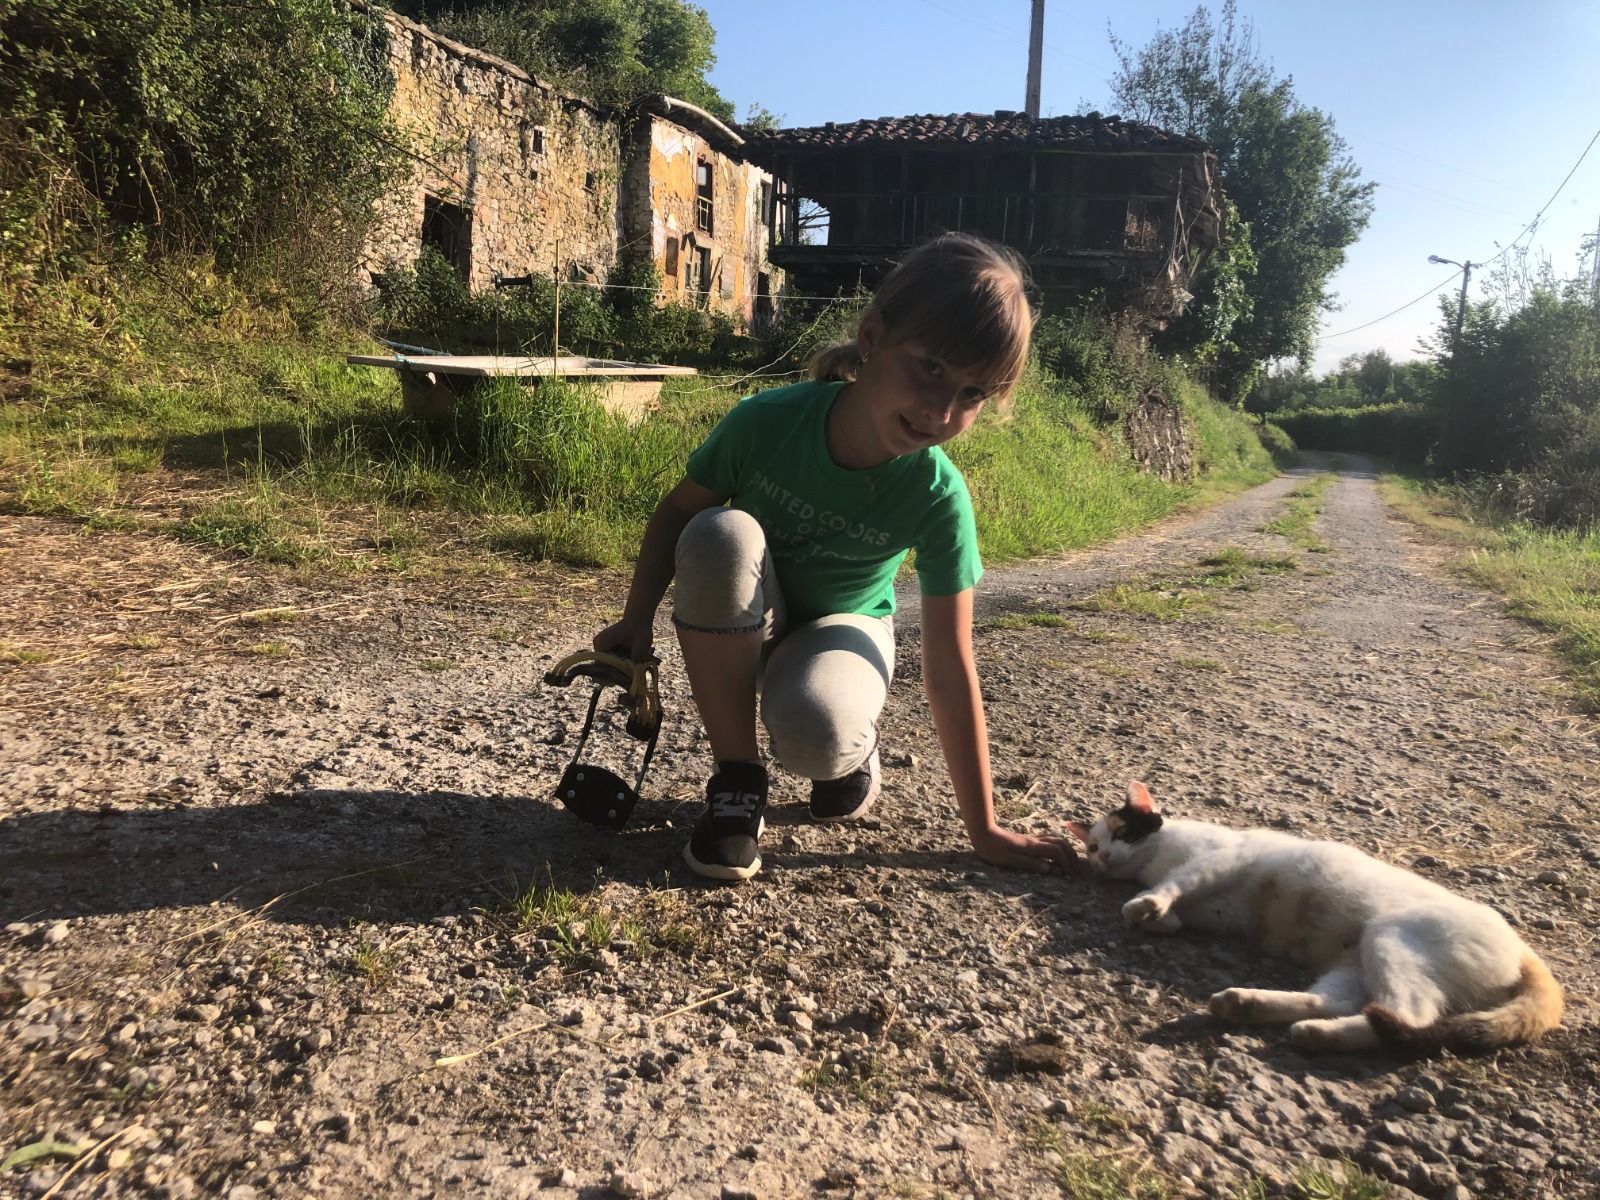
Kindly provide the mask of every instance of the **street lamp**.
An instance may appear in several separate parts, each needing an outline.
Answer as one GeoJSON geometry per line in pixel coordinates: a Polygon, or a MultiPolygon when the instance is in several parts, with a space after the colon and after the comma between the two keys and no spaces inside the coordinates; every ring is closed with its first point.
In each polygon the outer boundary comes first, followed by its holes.
{"type": "Polygon", "coordinates": [[[1455,265],[1462,268],[1463,278],[1459,296],[1455,335],[1456,341],[1459,345],[1463,327],[1466,296],[1471,273],[1474,264],[1469,261],[1459,262],[1431,254],[1428,259],[1429,263],[1444,265],[1455,265]]]}

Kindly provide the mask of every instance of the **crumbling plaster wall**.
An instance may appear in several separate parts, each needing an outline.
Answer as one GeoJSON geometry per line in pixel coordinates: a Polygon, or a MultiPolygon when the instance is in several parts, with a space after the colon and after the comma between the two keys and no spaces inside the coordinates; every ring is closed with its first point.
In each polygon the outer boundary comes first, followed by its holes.
{"type": "Polygon", "coordinates": [[[771,176],[757,167],[720,152],[708,139],[652,113],[639,116],[626,177],[628,196],[624,226],[626,247],[648,245],[651,259],[662,276],[662,299],[691,305],[702,301],[693,283],[685,288],[685,274],[698,247],[711,248],[712,286],[705,302],[710,308],[751,321],[761,272],[769,273],[769,293],[775,296],[782,276],[767,263],[768,214],[762,211],[764,182],[770,188],[771,176]],[[712,170],[712,229],[709,234],[696,227],[697,164],[708,162],[712,170]],[[676,256],[669,251],[669,239],[677,243],[676,256]]]}
{"type": "Polygon", "coordinates": [[[411,175],[382,206],[366,254],[367,268],[380,271],[386,262],[409,266],[420,252],[425,199],[429,194],[469,210],[472,217],[470,287],[488,288],[496,275],[550,274],[604,280],[618,258],[622,139],[617,121],[590,103],[548,87],[509,62],[445,38],[408,19],[387,12],[389,65],[395,84],[390,113],[411,149],[411,175]]]}

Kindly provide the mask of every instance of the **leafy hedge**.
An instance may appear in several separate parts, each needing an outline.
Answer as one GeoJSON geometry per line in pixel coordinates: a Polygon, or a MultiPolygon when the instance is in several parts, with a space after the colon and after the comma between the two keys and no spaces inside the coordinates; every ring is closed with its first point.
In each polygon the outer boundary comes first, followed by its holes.
{"type": "Polygon", "coordinates": [[[1300,448],[1376,453],[1402,461],[1420,464],[1427,458],[1433,436],[1433,416],[1422,404],[1392,403],[1354,408],[1309,408],[1272,414],[1273,420],[1300,448]]]}
{"type": "Polygon", "coordinates": [[[0,197],[8,229],[27,225],[28,212],[69,191],[88,198],[91,211],[54,224],[54,237],[28,247],[40,260],[73,244],[73,230],[100,216],[136,247],[211,254],[226,271],[259,262],[274,274],[284,265],[352,260],[321,252],[331,239],[352,249],[370,218],[371,203],[384,186],[395,151],[386,116],[389,90],[381,21],[327,0],[195,3],[190,0],[6,0],[0,3],[0,157],[9,164],[0,197]]]}

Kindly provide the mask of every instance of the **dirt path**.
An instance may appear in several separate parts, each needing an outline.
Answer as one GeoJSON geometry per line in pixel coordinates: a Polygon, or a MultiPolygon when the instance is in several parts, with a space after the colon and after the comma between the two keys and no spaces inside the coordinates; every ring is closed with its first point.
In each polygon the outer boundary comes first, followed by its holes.
{"type": "MultiPolygon", "coordinates": [[[[901,671],[886,718],[887,790],[875,820],[847,830],[806,823],[800,783],[779,777],[763,875],[745,888],[707,887],[685,872],[678,850],[697,809],[704,754],[674,660],[667,661],[669,723],[644,803],[621,835],[588,830],[543,798],[569,753],[580,697],[538,687],[544,664],[594,629],[621,586],[492,583],[304,582],[161,542],[0,516],[0,687],[0,1065],[0,1154],[45,1137],[94,1146],[55,1195],[396,1196],[1227,1196],[1251,1174],[1282,1177],[1317,1159],[1352,1159],[1408,1195],[1573,1198],[1600,1195],[1593,894],[1600,862],[1600,729],[1573,711],[1537,639],[1441,572],[1442,554],[1385,513],[1365,467],[1346,458],[1316,527],[1329,552],[1296,554],[1299,570],[1252,575],[1253,590],[1177,587],[1224,546],[1282,555],[1284,540],[1261,532],[1309,467],[1211,511],[1061,562],[995,571],[984,581],[979,648],[1006,819],[1041,830],[1112,807],[1133,776],[1176,812],[1346,839],[1506,911],[1569,988],[1568,1024],[1538,1046],[1475,1060],[1303,1059],[1278,1031],[1232,1031],[1198,1014],[1207,994],[1227,984],[1303,982],[1295,968],[1196,934],[1156,942],[1128,933],[1116,914],[1128,885],[990,870],[967,854],[917,685],[914,604],[901,621],[901,671]],[[1139,578],[1170,581],[1098,610],[1073,606],[1139,578]],[[1172,622],[1130,611],[1139,598],[1184,609],[1172,622]]],[[[45,1194],[61,1178],[62,1161],[0,1177],[0,1196],[45,1194]]]]}

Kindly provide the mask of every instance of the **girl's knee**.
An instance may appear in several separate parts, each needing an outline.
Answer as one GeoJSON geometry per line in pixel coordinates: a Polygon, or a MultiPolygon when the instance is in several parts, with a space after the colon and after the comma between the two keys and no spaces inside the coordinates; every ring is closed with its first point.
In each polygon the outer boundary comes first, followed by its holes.
{"type": "Polygon", "coordinates": [[[733,561],[753,556],[758,560],[765,550],[765,535],[757,519],[747,512],[731,508],[712,508],[701,511],[689,520],[678,540],[676,553],[679,564],[689,561],[699,564],[711,561],[733,561]]]}
{"type": "Polygon", "coordinates": [[[768,731],[774,756],[787,771],[812,780],[828,780],[840,778],[861,765],[871,753],[877,735],[873,724],[801,699],[775,699],[769,694],[762,702],[762,719],[768,731]]]}

